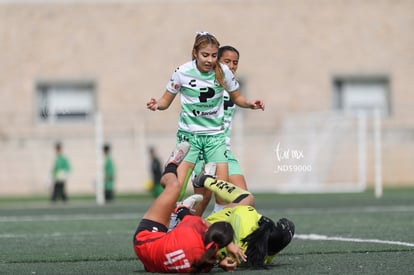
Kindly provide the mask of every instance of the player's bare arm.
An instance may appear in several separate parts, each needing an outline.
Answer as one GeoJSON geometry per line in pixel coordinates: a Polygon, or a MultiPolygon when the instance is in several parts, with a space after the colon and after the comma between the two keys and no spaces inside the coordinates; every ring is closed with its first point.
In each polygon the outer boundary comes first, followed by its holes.
{"type": "Polygon", "coordinates": [[[240,90],[237,90],[228,94],[230,95],[232,101],[237,105],[240,107],[245,108],[256,109],[260,109],[264,110],[265,108],[264,102],[261,100],[257,100],[249,101],[241,94],[240,90]]]}
{"type": "Polygon", "coordinates": [[[176,95],[168,91],[166,91],[161,98],[157,101],[155,98],[151,98],[149,102],[147,102],[147,109],[151,110],[152,111],[160,110],[164,110],[168,108],[174,99],[176,95]]]}

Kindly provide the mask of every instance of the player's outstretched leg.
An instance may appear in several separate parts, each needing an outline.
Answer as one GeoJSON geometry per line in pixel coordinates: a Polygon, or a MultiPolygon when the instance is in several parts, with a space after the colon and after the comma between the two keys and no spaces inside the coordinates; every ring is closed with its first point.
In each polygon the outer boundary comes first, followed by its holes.
{"type": "Polygon", "coordinates": [[[253,205],[254,201],[254,197],[250,192],[239,187],[229,182],[215,179],[215,163],[207,163],[202,171],[196,178],[193,182],[193,186],[196,188],[201,188],[203,187],[211,191],[221,197],[225,202],[230,203],[248,205],[253,205]]]}
{"type": "Polygon", "coordinates": [[[161,194],[155,200],[152,205],[144,215],[143,219],[148,219],[162,224],[168,227],[172,210],[176,207],[176,202],[179,196],[181,186],[178,180],[177,175],[177,167],[182,161],[188,152],[190,148],[189,142],[184,142],[176,145],[176,147],[167,161],[166,164],[165,170],[161,179],[161,182],[165,188],[161,194]]]}

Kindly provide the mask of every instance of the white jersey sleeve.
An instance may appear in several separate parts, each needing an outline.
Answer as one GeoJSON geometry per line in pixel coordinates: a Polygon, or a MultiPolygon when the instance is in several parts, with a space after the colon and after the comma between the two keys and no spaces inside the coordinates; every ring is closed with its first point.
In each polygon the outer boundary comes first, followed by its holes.
{"type": "Polygon", "coordinates": [[[239,89],[239,84],[233,73],[226,64],[219,63],[221,66],[223,70],[224,74],[224,81],[226,86],[226,90],[231,93],[239,89]]]}

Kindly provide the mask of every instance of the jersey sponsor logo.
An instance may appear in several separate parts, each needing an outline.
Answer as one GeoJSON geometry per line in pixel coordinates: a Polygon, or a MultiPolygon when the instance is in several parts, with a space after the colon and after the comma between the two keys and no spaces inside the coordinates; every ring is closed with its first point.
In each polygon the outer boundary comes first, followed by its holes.
{"type": "Polygon", "coordinates": [[[215,94],[215,90],[213,88],[209,87],[204,87],[206,88],[200,88],[200,92],[199,101],[202,102],[208,102],[206,101],[210,98],[213,98],[215,94]]]}
{"type": "Polygon", "coordinates": [[[186,269],[190,267],[190,263],[182,249],[181,249],[165,254],[166,258],[166,261],[164,262],[164,266],[165,264],[169,270],[177,270],[186,269]],[[182,260],[183,263],[180,265],[174,265],[178,260],[182,260]]]}
{"type": "Polygon", "coordinates": [[[189,81],[188,85],[192,87],[196,87],[197,85],[196,86],[196,81],[197,80],[193,79],[189,81]]]}
{"type": "Polygon", "coordinates": [[[193,110],[192,112],[194,116],[209,116],[216,115],[218,112],[218,110],[207,111],[203,111],[193,110]]]}

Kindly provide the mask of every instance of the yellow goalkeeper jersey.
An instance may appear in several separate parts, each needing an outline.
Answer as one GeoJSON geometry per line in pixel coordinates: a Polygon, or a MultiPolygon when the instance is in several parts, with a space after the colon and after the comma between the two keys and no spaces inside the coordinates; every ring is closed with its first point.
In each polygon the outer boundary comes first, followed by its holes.
{"type": "MultiPolygon", "coordinates": [[[[244,252],[245,252],[247,248],[247,244],[243,244],[242,240],[245,238],[259,227],[258,223],[262,215],[258,213],[256,209],[251,206],[240,205],[232,208],[225,208],[205,218],[206,221],[212,224],[219,221],[225,221],[230,223],[234,231],[234,241],[237,245],[241,246],[244,252]]],[[[265,264],[269,264],[275,255],[271,256],[266,256],[265,260],[265,264]]],[[[226,256],[228,252],[224,249],[220,250],[219,255],[226,256]]]]}

